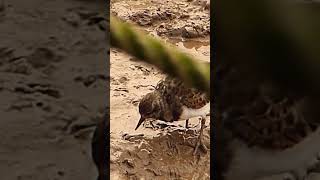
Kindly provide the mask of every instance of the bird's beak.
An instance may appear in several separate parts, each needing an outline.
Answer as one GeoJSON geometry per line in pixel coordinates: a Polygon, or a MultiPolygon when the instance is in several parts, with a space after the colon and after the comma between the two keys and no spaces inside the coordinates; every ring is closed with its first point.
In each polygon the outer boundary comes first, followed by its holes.
{"type": "Polygon", "coordinates": [[[141,117],[135,129],[136,131],[138,129],[141,124],[145,121],[145,118],[143,117],[141,117]]]}

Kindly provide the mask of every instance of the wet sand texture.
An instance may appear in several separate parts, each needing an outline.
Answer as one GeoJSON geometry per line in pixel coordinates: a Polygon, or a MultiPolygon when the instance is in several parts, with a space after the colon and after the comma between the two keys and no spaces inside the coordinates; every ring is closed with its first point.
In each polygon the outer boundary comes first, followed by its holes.
{"type": "MultiPolygon", "coordinates": [[[[142,96],[153,90],[158,81],[166,76],[155,67],[142,62],[117,49],[111,48],[110,91],[110,113],[111,142],[110,157],[111,179],[161,179],[165,180],[170,179],[210,179],[210,153],[202,154],[201,157],[192,155],[197,133],[194,132],[200,128],[198,117],[190,120],[191,129],[186,133],[180,125],[184,126],[185,122],[177,123],[170,125],[159,122],[154,122],[154,126],[158,129],[152,129],[150,125],[142,126],[136,131],[134,130],[139,119],[138,106],[140,100],[142,96]]],[[[210,61],[209,30],[209,11],[203,6],[195,2],[179,1],[153,1],[149,0],[137,1],[116,0],[111,2],[111,13],[126,21],[136,24],[138,28],[152,35],[175,45],[183,51],[195,56],[201,60],[206,61],[210,61]]],[[[210,140],[209,136],[210,130],[208,126],[204,132],[204,140],[207,147],[210,147],[210,140]]],[[[208,118],[206,125],[209,126],[210,118],[208,118]]]]}
{"type": "Polygon", "coordinates": [[[91,149],[90,143],[94,124],[102,117],[106,99],[107,77],[107,56],[105,36],[106,21],[103,20],[106,7],[104,1],[66,0],[49,1],[45,0],[30,0],[26,1],[14,0],[6,0],[0,10],[0,113],[1,117],[0,132],[1,139],[0,158],[1,180],[86,180],[95,179],[97,175],[96,169],[91,158],[91,149]]]}

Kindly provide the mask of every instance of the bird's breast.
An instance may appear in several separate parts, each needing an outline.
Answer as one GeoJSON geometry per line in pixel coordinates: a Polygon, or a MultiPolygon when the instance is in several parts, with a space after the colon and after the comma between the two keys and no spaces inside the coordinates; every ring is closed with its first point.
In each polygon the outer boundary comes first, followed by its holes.
{"type": "Polygon", "coordinates": [[[185,120],[190,118],[202,116],[206,116],[210,111],[210,102],[208,103],[204,106],[200,108],[196,109],[185,107],[187,106],[182,106],[182,112],[179,118],[179,120],[185,120]]]}

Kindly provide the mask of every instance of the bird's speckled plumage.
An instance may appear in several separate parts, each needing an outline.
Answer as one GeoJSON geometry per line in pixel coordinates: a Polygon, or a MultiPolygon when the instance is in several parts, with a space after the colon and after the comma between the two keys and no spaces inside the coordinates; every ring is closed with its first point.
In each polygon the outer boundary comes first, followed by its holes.
{"type": "MultiPolygon", "coordinates": [[[[187,87],[185,84],[174,78],[168,77],[165,79],[160,81],[157,85],[154,91],[145,95],[141,100],[139,105],[139,109],[140,115],[144,118],[150,118],[162,120],[167,122],[171,122],[181,120],[188,120],[186,119],[180,119],[181,115],[186,108],[195,109],[195,110],[200,109],[206,105],[210,102],[209,96],[202,92],[196,89],[187,87]]],[[[207,112],[209,114],[209,108],[207,112]]]]}
{"type": "Polygon", "coordinates": [[[261,177],[287,172],[291,172],[300,180],[305,177],[310,162],[316,158],[315,152],[320,150],[320,146],[312,147],[312,153],[305,153],[308,148],[302,151],[301,145],[310,143],[316,139],[306,141],[310,137],[317,137],[315,132],[319,130],[320,121],[313,110],[312,100],[305,94],[282,87],[270,78],[259,72],[258,68],[255,69],[245,65],[229,64],[220,62],[218,68],[214,70],[215,76],[220,78],[215,79],[215,118],[217,133],[217,152],[219,175],[221,180],[234,180],[239,179],[254,180],[261,177]]]}
{"type": "Polygon", "coordinates": [[[148,118],[156,119],[168,122],[178,121],[183,120],[187,120],[186,127],[188,123],[188,119],[194,117],[201,116],[201,128],[199,137],[195,152],[197,151],[197,147],[200,145],[205,148],[201,141],[202,132],[204,127],[205,121],[205,117],[210,111],[210,99],[208,95],[196,89],[188,87],[182,82],[177,79],[171,77],[167,77],[159,82],[156,87],[154,91],[147,94],[142,98],[139,104],[139,111],[141,118],[137,124],[136,129],[148,118]]]}

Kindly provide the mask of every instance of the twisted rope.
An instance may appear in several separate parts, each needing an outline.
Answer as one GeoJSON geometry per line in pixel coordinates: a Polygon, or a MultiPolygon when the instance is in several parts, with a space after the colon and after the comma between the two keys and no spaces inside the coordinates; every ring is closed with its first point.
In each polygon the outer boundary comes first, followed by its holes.
{"type": "Polygon", "coordinates": [[[173,76],[178,77],[182,80],[188,85],[205,91],[210,94],[210,63],[203,63],[177,50],[175,47],[166,45],[162,42],[154,38],[137,31],[132,28],[132,26],[127,23],[124,23],[112,15],[110,18],[110,31],[111,45],[117,48],[121,49],[125,51],[131,55],[136,57],[141,60],[145,61],[156,66],[160,69],[166,73],[173,76]]]}

